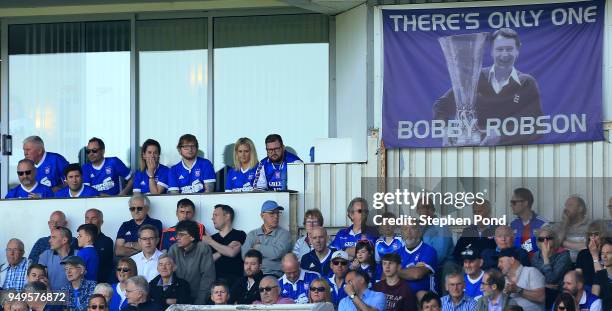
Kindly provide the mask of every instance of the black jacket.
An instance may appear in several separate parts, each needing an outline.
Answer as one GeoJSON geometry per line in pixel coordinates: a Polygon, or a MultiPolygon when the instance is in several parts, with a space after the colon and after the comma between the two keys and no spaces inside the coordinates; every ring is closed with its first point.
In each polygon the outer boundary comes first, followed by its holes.
{"type": "Polygon", "coordinates": [[[162,311],[165,309],[162,309],[160,305],[150,300],[146,302],[135,306],[129,304],[120,310],[122,311],[162,311]]]}
{"type": "Polygon", "coordinates": [[[259,292],[259,283],[263,277],[263,272],[260,272],[253,277],[255,281],[250,290],[247,290],[247,277],[245,276],[236,281],[230,290],[229,304],[251,304],[255,301],[260,299],[259,292]]]}
{"type": "Polygon", "coordinates": [[[193,300],[190,293],[190,286],[188,282],[184,280],[177,277],[175,273],[173,273],[172,280],[172,284],[164,291],[162,286],[158,286],[161,276],[159,275],[152,280],[149,284],[149,296],[152,301],[158,304],[165,310],[168,306],[166,303],[166,299],[177,299],[177,304],[191,304],[193,300]]]}

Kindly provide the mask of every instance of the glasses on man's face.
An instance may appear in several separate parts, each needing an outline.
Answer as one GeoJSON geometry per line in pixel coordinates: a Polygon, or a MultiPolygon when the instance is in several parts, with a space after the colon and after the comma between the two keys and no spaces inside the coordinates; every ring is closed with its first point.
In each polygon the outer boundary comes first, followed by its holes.
{"type": "Polygon", "coordinates": [[[515,205],[522,202],[527,201],[525,200],[520,199],[518,200],[511,200],[510,203],[511,205],[515,205]]]}
{"type": "Polygon", "coordinates": [[[273,153],[281,151],[282,147],[278,147],[274,148],[266,148],[267,153],[273,153]]]}
{"type": "Polygon", "coordinates": [[[24,171],[17,171],[18,176],[20,176],[27,175],[27,176],[31,175],[32,171],[33,170],[26,170],[24,171]]]}
{"type": "Polygon", "coordinates": [[[347,266],[348,264],[348,262],[344,261],[337,260],[339,261],[332,261],[332,264],[335,266],[340,266],[338,265],[347,266]]]}
{"type": "Polygon", "coordinates": [[[325,292],[326,288],[324,287],[310,287],[309,290],[313,292],[325,292]]]}
{"type": "Polygon", "coordinates": [[[102,310],[106,308],[106,306],[104,305],[90,305],[89,308],[93,310],[97,310],[98,309],[102,310]]]}
{"type": "Polygon", "coordinates": [[[266,292],[270,292],[273,289],[279,286],[271,286],[269,287],[260,287],[259,290],[260,293],[266,292]]]}
{"type": "Polygon", "coordinates": [[[101,150],[99,149],[91,148],[93,149],[88,149],[84,150],[86,151],[86,154],[90,154],[91,153],[95,154],[99,152],[97,151],[101,150]]]}
{"type": "Polygon", "coordinates": [[[137,212],[141,212],[144,208],[143,206],[133,207],[134,206],[130,207],[129,206],[129,210],[132,212],[134,212],[136,210],[137,212]]]}
{"type": "Polygon", "coordinates": [[[554,240],[554,237],[550,236],[547,236],[543,237],[538,237],[537,240],[539,242],[543,242],[547,240],[551,241],[554,240]]]}
{"type": "Polygon", "coordinates": [[[311,225],[317,225],[319,224],[318,220],[308,220],[304,222],[306,223],[304,224],[311,225]]]}
{"type": "Polygon", "coordinates": [[[118,272],[122,272],[125,273],[130,271],[130,268],[124,267],[119,267],[115,270],[118,272]]]}

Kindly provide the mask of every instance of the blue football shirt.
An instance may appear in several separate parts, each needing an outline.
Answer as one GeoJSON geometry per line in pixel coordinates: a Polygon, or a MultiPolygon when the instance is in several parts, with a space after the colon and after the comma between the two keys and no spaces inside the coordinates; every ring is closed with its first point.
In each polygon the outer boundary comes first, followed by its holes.
{"type": "Polygon", "coordinates": [[[36,179],[39,183],[48,187],[54,187],[58,185],[62,185],[64,180],[64,172],[65,168],[69,165],[68,161],[61,155],[56,153],[49,152],[45,152],[40,162],[36,166],[37,170],[37,174],[36,179]]]}
{"type": "Polygon", "coordinates": [[[255,174],[258,167],[254,167],[245,171],[240,168],[239,169],[231,168],[228,171],[226,180],[225,191],[228,192],[239,192],[252,191],[254,188],[254,184],[255,174]]]}
{"type": "Polygon", "coordinates": [[[72,196],[68,187],[65,187],[59,190],[55,193],[55,197],[58,198],[63,198],[84,197],[96,197],[100,195],[100,194],[97,190],[90,186],[83,184],[80,191],[78,192],[76,196],[72,196]]]}
{"type": "Polygon", "coordinates": [[[199,193],[205,190],[204,185],[207,183],[212,183],[216,181],[216,175],[212,163],[207,159],[197,157],[191,168],[187,168],[182,161],[171,167],[168,180],[168,191],[178,191],[181,193],[199,193]]]}
{"type": "MultiPolygon", "coordinates": [[[[138,192],[147,194],[150,193],[149,181],[149,177],[146,171],[137,171],[134,178],[133,188],[133,192],[138,192]]],[[[165,193],[168,188],[168,180],[170,169],[160,163],[154,174],[154,178],[157,185],[164,187],[166,189],[161,193],[165,193]]]]}
{"type": "Polygon", "coordinates": [[[102,193],[110,195],[115,195],[119,194],[121,190],[120,177],[122,177],[127,181],[131,176],[130,169],[119,159],[116,157],[108,157],[103,160],[102,164],[98,167],[94,167],[91,163],[87,163],[82,167],[83,173],[83,183],[92,187],[102,193]]]}
{"type": "Polygon", "coordinates": [[[400,261],[403,269],[415,266],[424,266],[432,272],[421,279],[417,280],[406,281],[414,293],[422,290],[429,291],[435,291],[435,284],[434,280],[435,268],[438,266],[437,261],[437,255],[435,249],[421,241],[419,245],[412,250],[408,250],[404,247],[400,249],[399,254],[402,260],[400,261]]]}
{"type": "Polygon", "coordinates": [[[51,198],[54,196],[53,192],[50,187],[45,186],[38,183],[36,183],[33,188],[28,191],[21,184],[12,189],[8,191],[7,196],[6,194],[5,199],[17,199],[28,198],[30,193],[38,194],[42,198],[51,198]]]}
{"type": "Polygon", "coordinates": [[[257,171],[254,183],[257,188],[264,190],[280,191],[287,190],[287,169],[286,164],[291,163],[302,162],[298,156],[286,151],[285,150],[283,161],[277,164],[274,163],[267,157],[260,161],[257,171]]]}

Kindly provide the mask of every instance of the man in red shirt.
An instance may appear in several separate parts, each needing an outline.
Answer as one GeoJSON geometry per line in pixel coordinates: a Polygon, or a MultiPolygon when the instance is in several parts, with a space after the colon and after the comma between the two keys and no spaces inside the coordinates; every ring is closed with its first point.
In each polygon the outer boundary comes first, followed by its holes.
{"type": "Polygon", "coordinates": [[[401,268],[401,259],[399,255],[395,253],[384,254],[382,258],[382,272],[384,275],[384,279],[375,284],[372,289],[376,291],[384,293],[386,298],[386,310],[390,311],[409,310],[417,310],[416,298],[405,281],[401,280],[398,275],[398,272],[401,268]]]}

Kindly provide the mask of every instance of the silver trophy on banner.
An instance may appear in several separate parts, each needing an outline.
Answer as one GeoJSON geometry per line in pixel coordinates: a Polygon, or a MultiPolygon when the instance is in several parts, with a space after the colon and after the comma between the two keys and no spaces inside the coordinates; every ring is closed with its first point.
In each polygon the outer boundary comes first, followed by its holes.
{"type": "Polygon", "coordinates": [[[456,119],[459,125],[459,133],[455,133],[449,140],[449,144],[458,146],[473,145],[478,145],[481,141],[481,134],[477,126],[477,120],[475,108],[475,97],[480,74],[482,67],[482,62],[484,46],[489,35],[488,33],[474,33],[470,34],[453,35],[437,38],[440,44],[446,60],[447,66],[451,80],[456,106],[456,119]]]}

